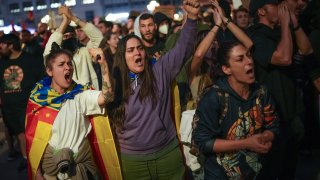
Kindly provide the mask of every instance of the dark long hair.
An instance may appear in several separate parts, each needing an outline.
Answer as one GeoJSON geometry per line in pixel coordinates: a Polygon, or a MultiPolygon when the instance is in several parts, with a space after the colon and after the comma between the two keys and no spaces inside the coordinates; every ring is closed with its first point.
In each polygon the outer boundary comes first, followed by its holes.
{"type": "MultiPolygon", "coordinates": [[[[142,44],[141,40],[137,35],[130,34],[125,37],[119,41],[117,50],[114,58],[114,62],[112,70],[113,86],[114,87],[115,99],[114,101],[108,104],[107,111],[108,115],[113,126],[117,128],[118,130],[122,128],[124,121],[126,117],[125,110],[125,104],[127,103],[132,91],[130,84],[131,82],[129,75],[129,70],[126,61],[125,57],[127,41],[130,39],[135,38],[142,44]]],[[[141,73],[139,77],[142,83],[139,93],[139,99],[142,103],[142,101],[150,100],[154,105],[157,99],[156,94],[156,90],[155,77],[153,73],[150,61],[146,59],[144,71],[141,73]]]]}

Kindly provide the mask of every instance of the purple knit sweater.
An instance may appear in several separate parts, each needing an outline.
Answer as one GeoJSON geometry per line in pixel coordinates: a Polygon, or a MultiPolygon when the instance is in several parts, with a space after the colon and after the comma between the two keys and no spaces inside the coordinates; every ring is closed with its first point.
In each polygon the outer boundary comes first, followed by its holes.
{"type": "Polygon", "coordinates": [[[138,93],[140,89],[140,84],[134,89],[134,93],[129,97],[128,104],[125,106],[126,110],[126,117],[122,131],[117,133],[122,153],[129,154],[148,154],[156,152],[160,150],[176,137],[176,133],[175,126],[171,117],[171,84],[180,70],[185,61],[191,54],[194,50],[196,35],[196,21],[188,19],[183,28],[180,36],[174,48],[160,58],[153,66],[153,70],[156,80],[157,88],[156,93],[158,100],[153,107],[150,100],[146,100],[142,102],[139,99],[138,93]]]}

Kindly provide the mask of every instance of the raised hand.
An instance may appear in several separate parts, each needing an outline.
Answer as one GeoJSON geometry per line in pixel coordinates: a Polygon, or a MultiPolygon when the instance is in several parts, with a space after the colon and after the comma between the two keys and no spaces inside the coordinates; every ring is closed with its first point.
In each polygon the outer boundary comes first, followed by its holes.
{"type": "Polygon", "coordinates": [[[288,8],[284,2],[282,2],[282,3],[278,5],[278,15],[280,22],[281,26],[284,26],[289,25],[290,21],[290,13],[288,8]]]}
{"type": "Polygon", "coordinates": [[[103,52],[101,48],[89,48],[89,53],[91,56],[93,60],[93,62],[101,64],[104,63],[106,63],[105,57],[103,52]]]}
{"type": "Polygon", "coordinates": [[[195,20],[198,18],[198,14],[200,9],[200,2],[199,4],[198,0],[184,0],[184,9],[187,13],[188,18],[195,20]]]}
{"type": "Polygon", "coordinates": [[[219,14],[221,18],[221,19],[225,18],[225,12],[224,11],[219,4],[220,3],[216,0],[211,0],[211,4],[213,5],[214,9],[217,9],[217,11],[219,14]]]}
{"type": "Polygon", "coordinates": [[[65,15],[68,13],[69,9],[66,5],[63,5],[59,7],[58,10],[58,14],[60,15],[64,14],[65,15]]]}
{"type": "Polygon", "coordinates": [[[213,14],[214,21],[216,25],[221,26],[222,22],[222,19],[217,8],[216,8],[212,10],[213,14]]]}

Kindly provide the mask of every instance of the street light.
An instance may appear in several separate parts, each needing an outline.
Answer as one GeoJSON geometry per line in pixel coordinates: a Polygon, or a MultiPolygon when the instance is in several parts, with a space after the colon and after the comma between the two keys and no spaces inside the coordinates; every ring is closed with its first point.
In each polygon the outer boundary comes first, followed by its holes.
{"type": "Polygon", "coordinates": [[[151,0],[147,6],[147,8],[149,12],[153,12],[154,11],[156,7],[160,6],[160,4],[155,0],[151,0]]]}

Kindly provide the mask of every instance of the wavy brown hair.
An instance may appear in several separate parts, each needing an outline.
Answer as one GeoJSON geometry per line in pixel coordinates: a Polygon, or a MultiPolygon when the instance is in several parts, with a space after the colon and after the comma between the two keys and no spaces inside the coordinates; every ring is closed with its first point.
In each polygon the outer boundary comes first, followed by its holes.
{"type": "MultiPolygon", "coordinates": [[[[129,34],[119,41],[117,50],[115,54],[113,67],[112,70],[113,87],[114,89],[115,97],[114,101],[107,105],[107,111],[111,124],[119,131],[123,126],[125,118],[126,120],[126,115],[125,106],[132,92],[131,86],[130,85],[131,81],[129,75],[129,71],[128,67],[126,63],[125,55],[126,51],[127,41],[133,38],[137,39],[142,44],[141,40],[137,35],[129,34]]],[[[144,71],[140,75],[139,77],[142,83],[139,92],[139,99],[142,103],[142,101],[150,100],[154,106],[157,99],[156,94],[156,90],[155,77],[152,70],[152,66],[150,62],[146,59],[144,71]]]]}

